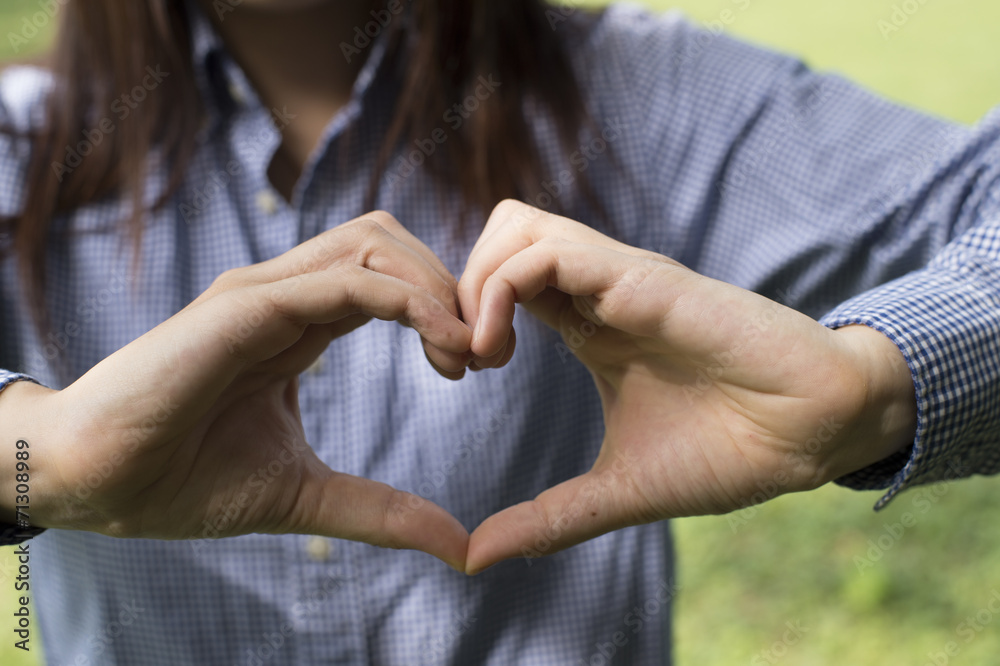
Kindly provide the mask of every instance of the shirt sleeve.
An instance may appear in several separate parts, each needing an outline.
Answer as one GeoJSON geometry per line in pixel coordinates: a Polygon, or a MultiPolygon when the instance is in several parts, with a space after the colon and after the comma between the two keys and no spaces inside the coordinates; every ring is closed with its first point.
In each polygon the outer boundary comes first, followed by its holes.
{"type": "Polygon", "coordinates": [[[918,416],[917,434],[912,447],[881,462],[840,479],[839,483],[856,489],[890,489],[875,507],[882,508],[892,497],[908,486],[972,475],[1000,473],[1000,205],[976,226],[947,246],[924,268],[851,299],[823,317],[821,323],[834,328],[856,323],[869,326],[888,336],[901,349],[912,375],[916,393],[918,416]]]}
{"type": "Polygon", "coordinates": [[[634,8],[609,10],[594,66],[601,88],[615,92],[594,104],[605,115],[625,117],[626,135],[613,148],[633,178],[643,181],[646,209],[627,241],[667,254],[698,272],[757,292],[817,318],[829,328],[862,323],[883,332],[901,348],[914,380],[919,410],[917,437],[910,449],[838,481],[852,488],[889,489],[877,508],[908,486],[979,473],[1000,473],[1000,113],[995,111],[971,128],[890,102],[837,75],[812,71],[798,59],[735,40],[720,31],[697,27],[676,13],[658,17],[634,8]]]}

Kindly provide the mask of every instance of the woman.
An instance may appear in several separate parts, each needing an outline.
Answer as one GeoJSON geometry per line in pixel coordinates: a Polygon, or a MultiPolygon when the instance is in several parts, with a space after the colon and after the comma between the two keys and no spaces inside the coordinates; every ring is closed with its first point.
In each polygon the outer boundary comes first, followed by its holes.
{"type": "Polygon", "coordinates": [[[813,75],[793,61],[696,30],[681,20],[616,7],[594,16],[524,0],[499,4],[428,0],[371,6],[363,2],[106,2],[68,4],[53,73],[11,69],[2,80],[2,213],[10,220],[2,278],[0,431],[8,453],[0,495],[12,524],[17,504],[44,533],[30,542],[32,581],[48,657],[56,663],[588,663],[661,663],[669,651],[669,605],[676,591],[665,518],[730,511],[835,479],[853,486],[901,488],[955,474],[995,471],[998,455],[998,308],[997,121],[966,131],[886,104],[836,78],[813,75]],[[28,451],[29,479],[15,477],[15,453],[28,451]]]}

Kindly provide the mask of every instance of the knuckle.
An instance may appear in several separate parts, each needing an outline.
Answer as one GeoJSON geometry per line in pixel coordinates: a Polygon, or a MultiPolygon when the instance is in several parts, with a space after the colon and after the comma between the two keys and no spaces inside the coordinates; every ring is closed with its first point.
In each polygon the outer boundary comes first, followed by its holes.
{"type": "Polygon", "coordinates": [[[518,228],[526,228],[533,223],[543,218],[547,213],[526,203],[513,199],[504,199],[496,205],[490,218],[495,223],[500,223],[508,225],[513,225],[518,228]]]}
{"type": "Polygon", "coordinates": [[[384,243],[388,232],[372,218],[360,218],[344,225],[343,231],[349,234],[349,242],[345,244],[346,254],[342,259],[359,266],[366,266],[370,258],[379,246],[384,243]]]}
{"type": "Polygon", "coordinates": [[[493,213],[496,215],[503,217],[508,217],[514,214],[519,213],[531,208],[529,205],[515,199],[508,198],[502,200],[494,206],[493,213]]]}
{"type": "Polygon", "coordinates": [[[225,271],[216,277],[211,284],[211,289],[215,292],[222,292],[227,291],[242,285],[244,281],[242,276],[243,268],[233,268],[225,271]]]}
{"type": "Polygon", "coordinates": [[[382,235],[386,233],[385,228],[377,221],[369,216],[358,220],[352,224],[355,231],[362,236],[369,237],[376,235],[382,235]]]}
{"type": "Polygon", "coordinates": [[[355,250],[364,257],[368,257],[373,253],[381,246],[394,237],[384,226],[374,219],[370,218],[365,218],[357,221],[354,225],[354,230],[357,235],[357,241],[355,244],[355,250]]]}
{"type": "Polygon", "coordinates": [[[375,225],[383,230],[383,231],[402,228],[402,226],[394,216],[388,212],[383,210],[376,210],[365,214],[357,221],[375,225]]]}

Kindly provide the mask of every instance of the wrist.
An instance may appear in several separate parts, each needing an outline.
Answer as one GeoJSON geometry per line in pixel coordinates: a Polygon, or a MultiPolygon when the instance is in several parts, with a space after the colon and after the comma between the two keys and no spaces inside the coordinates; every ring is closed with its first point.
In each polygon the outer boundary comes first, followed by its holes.
{"type": "Polygon", "coordinates": [[[54,496],[50,489],[53,485],[49,480],[47,458],[52,452],[47,446],[50,438],[47,432],[55,422],[54,416],[44,414],[43,406],[49,404],[49,398],[59,392],[29,381],[17,381],[6,386],[0,393],[0,523],[22,526],[27,523],[32,527],[49,527],[46,517],[50,512],[54,496]]]}
{"type": "Polygon", "coordinates": [[[846,437],[828,465],[831,480],[870,466],[902,450],[913,443],[916,435],[917,413],[915,390],[911,372],[903,354],[896,344],[885,335],[872,328],[862,325],[849,325],[833,331],[839,340],[845,344],[859,372],[854,381],[860,384],[846,389],[861,391],[860,409],[851,421],[851,426],[845,430],[846,437]]]}

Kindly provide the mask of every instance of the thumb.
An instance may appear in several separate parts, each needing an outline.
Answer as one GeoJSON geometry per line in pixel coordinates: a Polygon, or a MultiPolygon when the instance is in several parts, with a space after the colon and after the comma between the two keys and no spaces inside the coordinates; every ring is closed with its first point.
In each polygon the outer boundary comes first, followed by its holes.
{"type": "Polygon", "coordinates": [[[530,559],[549,555],[609,532],[635,523],[627,498],[631,493],[627,475],[633,463],[628,456],[619,456],[613,463],[596,467],[590,471],[546,490],[534,499],[505,509],[489,517],[475,529],[470,538],[466,562],[466,574],[474,575],[501,561],[519,556],[530,559]]]}
{"type": "Polygon", "coordinates": [[[423,551],[440,559],[456,570],[464,572],[469,535],[466,529],[454,516],[438,505],[417,495],[398,490],[384,483],[333,471],[328,469],[304,480],[295,512],[304,517],[296,527],[296,532],[360,541],[382,547],[423,551]]]}

